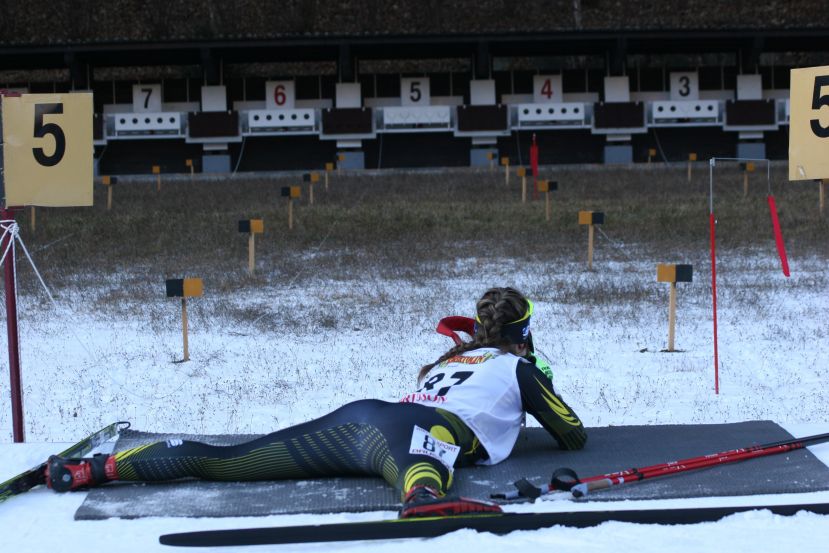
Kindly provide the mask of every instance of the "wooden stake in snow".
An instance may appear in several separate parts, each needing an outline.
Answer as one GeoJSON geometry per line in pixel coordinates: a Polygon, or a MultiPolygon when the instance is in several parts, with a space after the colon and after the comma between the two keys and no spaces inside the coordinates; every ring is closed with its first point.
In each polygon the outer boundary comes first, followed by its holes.
{"type": "Polygon", "coordinates": [[[527,199],[526,171],[526,167],[518,167],[516,171],[517,176],[521,177],[522,186],[521,189],[521,198],[522,203],[526,203],[527,199]]]}
{"type": "Polygon", "coordinates": [[[102,176],[102,183],[107,189],[107,211],[111,210],[113,201],[113,187],[117,182],[117,178],[109,176],[102,176]]]}
{"type": "Polygon", "coordinates": [[[748,195],[749,179],[749,173],[754,172],[755,170],[755,164],[752,162],[746,162],[744,163],[740,163],[740,167],[743,172],[743,196],[745,199],[748,195]]]}
{"type": "Polygon", "coordinates": [[[288,198],[288,229],[292,231],[293,225],[293,200],[301,198],[301,190],[299,186],[292,186],[288,187],[282,187],[281,192],[281,196],[288,198]]]}
{"type": "Polygon", "coordinates": [[[692,168],[693,162],[697,161],[697,154],[695,153],[689,153],[688,160],[687,176],[688,182],[691,182],[692,178],[692,168]]]}
{"type": "Polygon", "coordinates": [[[586,211],[579,211],[579,225],[589,225],[588,240],[588,253],[587,257],[588,261],[588,270],[592,270],[592,266],[594,243],[594,225],[604,224],[604,212],[586,211]]]}
{"type": "Polygon", "coordinates": [[[156,175],[157,175],[157,191],[160,192],[161,190],[161,169],[159,165],[156,165],[152,166],[152,173],[156,175]]]}
{"type": "Polygon", "coordinates": [[[648,154],[647,163],[650,164],[652,160],[656,155],[656,153],[657,153],[655,148],[651,148],[648,150],[648,154]]]}
{"type": "Polygon", "coordinates": [[[504,166],[505,170],[505,186],[509,186],[510,171],[509,166],[510,165],[509,161],[509,157],[505,156],[503,156],[500,161],[502,166],[504,166]]]}
{"type": "Polygon", "coordinates": [[[671,352],[676,351],[674,347],[675,339],[676,303],[676,282],[692,282],[693,270],[691,264],[657,264],[657,282],[670,282],[669,309],[669,319],[668,346],[665,351],[671,352]]]}
{"type": "Polygon", "coordinates": [[[255,234],[262,234],[264,230],[263,219],[251,219],[249,220],[242,220],[238,222],[238,229],[240,233],[246,233],[249,235],[248,244],[248,271],[250,275],[253,275],[255,266],[255,234]]]}
{"type": "Polygon", "coordinates": [[[182,307],[182,322],[183,344],[183,361],[189,361],[188,334],[187,305],[186,301],[188,297],[198,297],[203,295],[203,284],[201,278],[185,278],[183,279],[170,279],[166,280],[166,293],[167,297],[181,297],[182,307]]]}
{"type": "Polygon", "coordinates": [[[318,172],[311,172],[303,175],[303,182],[309,183],[309,205],[314,205],[314,184],[318,182],[320,178],[318,172]]]}
{"type": "Polygon", "coordinates": [[[545,195],[545,219],[548,223],[551,219],[551,205],[550,192],[558,190],[558,185],[557,181],[539,180],[537,184],[539,192],[543,192],[545,195]]]}
{"type": "Polygon", "coordinates": [[[191,181],[193,180],[194,176],[194,167],[193,160],[191,159],[186,159],[185,161],[185,165],[189,168],[191,181]]]}
{"type": "Polygon", "coordinates": [[[334,169],[334,163],[332,162],[326,162],[325,167],[325,189],[327,193],[329,186],[329,173],[333,171],[334,169]]]}

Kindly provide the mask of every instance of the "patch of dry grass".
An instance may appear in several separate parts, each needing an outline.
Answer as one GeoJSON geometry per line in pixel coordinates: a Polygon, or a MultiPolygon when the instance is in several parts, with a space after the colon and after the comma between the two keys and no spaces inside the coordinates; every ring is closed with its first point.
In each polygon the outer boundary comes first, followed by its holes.
{"type": "MultiPolygon", "coordinates": [[[[314,206],[308,205],[307,183],[303,185],[303,198],[294,205],[295,229],[287,232],[287,201],[279,195],[281,187],[301,182],[300,175],[264,176],[247,175],[224,179],[175,177],[166,179],[159,194],[151,178],[122,178],[114,191],[114,209],[106,211],[106,188],[96,184],[94,208],[37,209],[37,233],[30,233],[27,216],[19,216],[23,236],[51,287],[58,291],[95,286],[96,280],[118,275],[115,285],[96,297],[96,308],[106,309],[163,293],[163,279],[198,275],[210,281],[210,290],[223,293],[251,289],[269,282],[321,277],[350,279],[365,274],[416,281],[450,269],[456,259],[475,257],[483,261],[505,258],[562,263],[578,261],[585,256],[587,230],[577,224],[577,211],[587,208],[606,212],[604,231],[615,244],[602,246],[609,259],[647,256],[660,260],[700,257],[708,247],[708,170],[701,164],[688,184],[684,166],[545,168],[542,176],[560,182],[552,197],[552,222],[545,222],[543,196],[524,205],[520,201],[520,179],[513,176],[507,188],[501,171],[462,169],[423,172],[393,171],[332,175],[329,191],[317,183],[314,206]],[[264,218],[266,235],[257,237],[257,275],[247,276],[247,237],[236,232],[238,219],[264,218]]],[[[749,198],[743,198],[742,175],[735,166],[716,168],[715,211],[718,218],[718,248],[774,248],[763,174],[753,173],[749,198]]],[[[772,177],[787,247],[792,255],[827,255],[826,240],[829,224],[818,216],[816,184],[786,182],[785,167],[774,167],[772,177]]],[[[608,290],[598,301],[624,301],[643,292],[631,289],[608,290]]],[[[32,293],[37,281],[27,277],[28,267],[21,262],[21,289],[32,293]]]]}

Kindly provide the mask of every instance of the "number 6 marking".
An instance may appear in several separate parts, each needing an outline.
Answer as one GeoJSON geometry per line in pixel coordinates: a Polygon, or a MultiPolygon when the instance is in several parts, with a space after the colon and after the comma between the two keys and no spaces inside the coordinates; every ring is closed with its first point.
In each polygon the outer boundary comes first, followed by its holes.
{"type": "Polygon", "coordinates": [[[34,157],[39,164],[46,167],[51,167],[57,165],[63,159],[66,149],[66,141],[64,133],[61,127],[54,123],[48,123],[44,124],[43,119],[46,114],[63,114],[63,103],[43,103],[45,104],[35,104],[34,138],[43,138],[48,135],[52,135],[55,142],[54,152],[50,155],[46,155],[43,148],[32,148],[34,157]]]}

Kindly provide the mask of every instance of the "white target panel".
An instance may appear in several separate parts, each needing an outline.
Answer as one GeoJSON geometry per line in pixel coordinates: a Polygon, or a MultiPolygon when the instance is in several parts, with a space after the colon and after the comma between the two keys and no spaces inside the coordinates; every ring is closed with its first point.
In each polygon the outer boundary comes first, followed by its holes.
{"type": "Polygon", "coordinates": [[[519,123],[540,124],[548,123],[575,122],[580,123],[584,121],[585,117],[585,108],[583,103],[573,102],[563,102],[553,103],[543,102],[545,103],[522,104],[518,104],[517,111],[519,123]]]}
{"type": "Polygon", "coordinates": [[[248,111],[248,122],[250,130],[255,130],[289,128],[313,128],[315,124],[315,109],[301,108],[300,109],[254,110],[248,111]]]}
{"type": "Polygon", "coordinates": [[[691,121],[712,120],[717,120],[719,116],[719,102],[715,100],[699,100],[695,101],[656,101],[652,102],[652,116],[654,121],[687,120],[691,121]]]}
{"type": "Polygon", "coordinates": [[[407,77],[401,79],[401,106],[429,106],[431,102],[430,91],[430,79],[427,77],[419,77],[415,78],[407,77]]]}
{"type": "Polygon", "coordinates": [[[265,83],[266,93],[266,109],[293,109],[295,106],[295,81],[268,81],[265,83]]]}
{"type": "Polygon", "coordinates": [[[747,74],[743,75],[737,75],[737,100],[759,100],[763,98],[762,91],[762,77],[758,74],[747,74]]]}
{"type": "Polygon", "coordinates": [[[361,91],[361,87],[360,83],[338,83],[335,85],[336,103],[336,108],[358,108],[362,107],[361,91]]]}
{"type": "Polygon", "coordinates": [[[406,106],[404,107],[386,107],[382,109],[384,125],[388,127],[402,127],[435,126],[448,127],[451,123],[451,115],[449,106],[406,106]]]}
{"type": "Polygon", "coordinates": [[[178,133],[181,129],[181,114],[178,112],[160,112],[148,113],[126,113],[114,114],[114,123],[116,133],[136,133],[169,132],[178,133]]]}
{"type": "Polygon", "coordinates": [[[561,103],[563,96],[563,88],[561,75],[535,75],[533,78],[533,103],[561,103]]]}
{"type": "Polygon", "coordinates": [[[495,80],[472,80],[470,83],[470,105],[495,105],[496,99],[495,80]]]}
{"type": "Polygon", "coordinates": [[[222,85],[218,85],[214,86],[203,86],[201,89],[201,111],[206,112],[219,112],[227,110],[227,98],[226,87],[222,85]]]}
{"type": "Polygon", "coordinates": [[[670,100],[699,100],[699,78],[697,72],[670,72],[670,100]]]}
{"type": "Polygon", "coordinates": [[[160,84],[140,84],[132,86],[133,112],[158,112],[162,111],[162,90],[160,84]]]}
{"type": "Polygon", "coordinates": [[[614,77],[604,77],[604,87],[605,97],[604,101],[609,103],[614,102],[630,102],[630,95],[629,78],[626,76],[618,76],[614,77]]]}

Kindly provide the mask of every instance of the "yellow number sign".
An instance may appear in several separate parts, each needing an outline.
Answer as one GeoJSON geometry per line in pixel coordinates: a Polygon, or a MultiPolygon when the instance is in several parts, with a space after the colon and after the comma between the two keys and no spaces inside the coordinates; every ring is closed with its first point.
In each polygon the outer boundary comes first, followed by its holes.
{"type": "Polygon", "coordinates": [[[789,180],[799,180],[829,178],[829,66],[791,70],[789,154],[789,180]]]}
{"type": "Polygon", "coordinates": [[[19,97],[4,97],[2,107],[5,177],[5,206],[32,205],[54,207],[77,206],[91,206],[93,202],[93,137],[92,133],[93,105],[91,93],[25,94],[19,97]]]}

